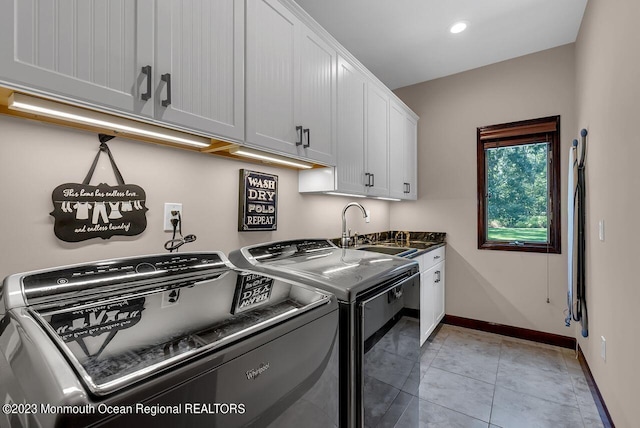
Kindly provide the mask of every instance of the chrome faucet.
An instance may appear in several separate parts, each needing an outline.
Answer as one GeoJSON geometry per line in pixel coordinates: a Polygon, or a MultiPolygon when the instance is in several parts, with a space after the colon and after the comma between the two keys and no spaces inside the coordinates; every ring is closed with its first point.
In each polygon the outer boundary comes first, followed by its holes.
{"type": "Polygon", "coordinates": [[[356,202],[351,202],[345,206],[342,212],[342,231],[341,244],[342,248],[347,248],[349,245],[350,238],[347,233],[346,220],[346,212],[350,206],[357,206],[362,212],[366,223],[369,223],[370,218],[365,209],[362,205],[356,202]]]}

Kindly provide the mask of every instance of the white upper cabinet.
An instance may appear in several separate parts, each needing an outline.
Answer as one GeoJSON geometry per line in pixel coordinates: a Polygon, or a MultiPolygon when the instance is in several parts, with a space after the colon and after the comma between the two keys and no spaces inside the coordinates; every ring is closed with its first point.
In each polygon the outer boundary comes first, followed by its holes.
{"type": "Polygon", "coordinates": [[[30,1],[2,0],[0,17],[0,79],[10,86],[87,105],[102,107],[131,116],[136,116],[214,135],[241,140],[244,134],[244,83],[243,79],[244,45],[244,2],[231,0],[193,0],[188,2],[165,0],[108,0],[64,1],[36,0],[30,1]]]}
{"type": "Polygon", "coordinates": [[[405,120],[406,131],[405,132],[404,157],[404,183],[406,186],[406,191],[403,199],[416,200],[418,196],[418,186],[417,167],[418,163],[417,144],[417,119],[414,118],[411,113],[407,113],[405,120]]]}
{"type": "Polygon", "coordinates": [[[142,111],[145,103],[140,100],[138,90],[145,83],[136,62],[136,51],[151,51],[153,46],[151,38],[140,37],[138,30],[141,2],[125,0],[99,1],[44,1],[3,0],[0,7],[0,80],[13,86],[46,94],[52,94],[118,110],[142,111]]]}
{"type": "Polygon", "coordinates": [[[328,165],[336,165],[336,129],[335,125],[336,99],[336,63],[337,59],[336,50],[304,25],[302,29],[300,60],[300,104],[296,111],[299,115],[298,125],[303,127],[303,144],[298,146],[298,154],[328,165]]]}
{"type": "Polygon", "coordinates": [[[405,151],[405,146],[406,122],[404,109],[397,103],[391,101],[390,109],[389,126],[390,130],[389,147],[390,188],[390,197],[395,198],[402,198],[406,197],[407,188],[404,175],[405,151]]]}
{"type": "Polygon", "coordinates": [[[0,86],[198,134],[239,143],[332,167],[331,178],[323,171],[323,190],[311,181],[304,191],[339,191],[375,197],[392,195],[406,199],[416,198],[416,159],[415,152],[416,118],[400,101],[292,0],[0,0],[0,86]],[[405,110],[405,125],[399,125],[396,106],[405,110]]]}
{"type": "Polygon", "coordinates": [[[336,171],[337,175],[336,190],[343,192],[354,192],[360,194],[365,193],[365,143],[366,139],[365,124],[367,81],[364,75],[350,63],[339,56],[338,62],[337,97],[337,128],[338,154],[336,171]]]}
{"type": "Polygon", "coordinates": [[[417,193],[417,139],[417,122],[414,114],[403,105],[385,88],[375,82],[350,60],[338,55],[337,98],[337,167],[320,170],[299,171],[299,191],[305,193],[334,192],[376,197],[391,197],[401,199],[416,199],[417,193]]]}
{"type": "Polygon", "coordinates": [[[389,106],[389,96],[383,91],[379,89],[373,84],[369,83],[367,92],[366,137],[366,161],[365,184],[367,195],[374,196],[381,196],[385,197],[389,196],[389,106]]]}
{"type": "Polygon", "coordinates": [[[277,0],[247,0],[247,63],[246,82],[247,98],[246,115],[247,143],[281,153],[298,156],[332,165],[335,161],[334,115],[335,111],[335,71],[336,51],[313,32],[286,7],[277,0]]]}
{"type": "Polygon", "coordinates": [[[244,82],[243,78],[244,50],[244,6],[242,1],[226,0],[193,0],[187,1],[157,0],[156,53],[154,75],[154,107],[156,119],[184,127],[235,139],[242,140],[244,135],[244,82]]]}
{"type": "Polygon", "coordinates": [[[396,198],[413,200],[417,199],[417,123],[412,114],[393,100],[390,107],[389,125],[390,129],[389,154],[390,180],[390,196],[396,198]]]}

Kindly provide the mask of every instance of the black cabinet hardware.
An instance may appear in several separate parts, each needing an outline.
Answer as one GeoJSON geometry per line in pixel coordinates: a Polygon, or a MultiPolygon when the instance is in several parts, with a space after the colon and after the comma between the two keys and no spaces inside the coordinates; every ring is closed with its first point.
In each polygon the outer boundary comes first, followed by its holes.
{"type": "Polygon", "coordinates": [[[310,147],[310,129],[308,128],[304,129],[303,128],[303,133],[307,135],[306,136],[307,143],[305,146],[303,143],[303,147],[306,148],[310,147]]]}
{"type": "Polygon", "coordinates": [[[166,84],[166,99],[161,102],[162,106],[165,107],[169,106],[171,103],[171,77],[170,73],[166,73],[161,75],[161,80],[165,82],[166,84]]]}
{"type": "Polygon", "coordinates": [[[295,144],[298,146],[303,145],[303,127],[301,126],[296,126],[296,130],[298,138],[298,139],[295,144]]]}
{"type": "Polygon", "coordinates": [[[146,92],[141,94],[141,98],[143,101],[147,101],[151,98],[152,88],[152,80],[151,82],[152,77],[151,75],[152,71],[152,67],[149,65],[145,66],[143,66],[141,70],[142,74],[146,76],[146,92]]]}

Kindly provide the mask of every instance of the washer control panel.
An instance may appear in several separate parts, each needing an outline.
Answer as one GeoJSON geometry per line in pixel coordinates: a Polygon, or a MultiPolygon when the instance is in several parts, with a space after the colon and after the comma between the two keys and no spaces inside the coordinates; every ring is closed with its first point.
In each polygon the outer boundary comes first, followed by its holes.
{"type": "Polygon", "coordinates": [[[229,269],[223,254],[217,252],[191,253],[157,255],[108,260],[43,271],[22,277],[22,286],[26,300],[41,298],[73,292],[77,293],[87,290],[96,291],[96,287],[112,289],[117,286],[125,287],[125,285],[151,283],[158,281],[176,281],[181,282],[190,276],[199,277],[208,273],[218,273],[229,269]]]}

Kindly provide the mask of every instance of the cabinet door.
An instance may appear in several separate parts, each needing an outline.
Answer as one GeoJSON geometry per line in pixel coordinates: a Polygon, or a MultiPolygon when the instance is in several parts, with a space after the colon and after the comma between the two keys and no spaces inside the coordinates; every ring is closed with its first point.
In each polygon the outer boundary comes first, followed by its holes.
{"type": "Polygon", "coordinates": [[[243,75],[244,53],[244,2],[231,0],[194,0],[186,1],[158,0],[156,35],[157,43],[154,94],[155,117],[159,120],[241,141],[244,135],[244,84],[243,75]]]}
{"type": "Polygon", "coordinates": [[[406,116],[405,122],[406,126],[405,131],[404,166],[405,182],[408,184],[405,199],[416,200],[417,198],[417,189],[418,185],[417,180],[417,160],[418,156],[417,151],[417,123],[411,116],[406,116]]]}
{"type": "Polygon", "coordinates": [[[247,22],[246,81],[247,100],[246,113],[246,142],[262,147],[289,154],[297,154],[296,142],[299,136],[296,130],[295,112],[297,80],[300,74],[295,71],[299,68],[297,55],[299,38],[297,34],[301,25],[295,16],[276,0],[247,0],[247,22]]]}
{"type": "Polygon", "coordinates": [[[434,267],[435,271],[434,296],[434,325],[440,322],[444,316],[445,312],[445,261],[439,263],[434,267]]]}
{"type": "Polygon", "coordinates": [[[403,199],[407,197],[406,193],[407,189],[405,178],[405,148],[406,116],[403,108],[392,101],[390,107],[389,130],[389,193],[391,197],[403,199]]]}
{"type": "Polygon", "coordinates": [[[152,24],[153,3],[146,1],[116,0],[105,1],[95,0],[77,1],[3,0],[0,16],[0,80],[13,87],[64,97],[89,104],[140,114],[150,114],[152,106],[140,99],[140,95],[146,88],[146,79],[136,62],[136,51],[152,52],[151,31],[146,39],[145,34],[152,24]]]}
{"type": "Polygon", "coordinates": [[[361,193],[365,191],[364,178],[365,112],[366,80],[363,74],[343,58],[339,57],[338,62],[337,91],[337,187],[339,191],[361,193]]]}
{"type": "Polygon", "coordinates": [[[368,177],[366,185],[367,194],[374,196],[389,196],[388,154],[389,128],[389,96],[372,84],[368,84],[367,96],[366,125],[367,123],[366,135],[367,139],[366,148],[366,172],[371,175],[368,177]]]}
{"type": "Polygon", "coordinates": [[[436,268],[435,266],[421,273],[420,304],[420,331],[421,335],[420,342],[421,346],[425,342],[435,327],[434,299],[433,295],[435,282],[435,272],[436,268]]]}
{"type": "Polygon", "coordinates": [[[335,76],[336,64],[336,51],[317,35],[305,26],[300,29],[302,34],[300,56],[300,85],[299,92],[300,107],[295,109],[298,116],[296,122],[306,130],[303,140],[303,145],[298,146],[298,155],[329,165],[335,165],[336,154],[335,149],[335,106],[336,80],[335,76]]]}

